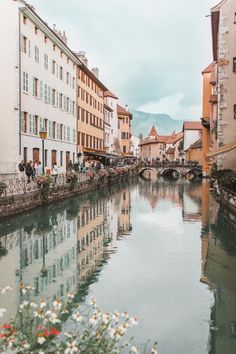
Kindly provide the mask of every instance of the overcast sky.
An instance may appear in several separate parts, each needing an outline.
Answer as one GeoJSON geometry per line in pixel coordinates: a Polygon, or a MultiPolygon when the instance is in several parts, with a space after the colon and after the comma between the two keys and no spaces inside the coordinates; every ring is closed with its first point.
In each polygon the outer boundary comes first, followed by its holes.
{"type": "Polygon", "coordinates": [[[166,113],[177,119],[196,119],[201,117],[201,97],[202,83],[201,70],[209,64],[212,59],[211,47],[210,18],[206,18],[211,7],[217,4],[217,0],[31,0],[37,11],[49,25],[56,23],[58,28],[67,32],[69,46],[76,51],[85,50],[89,60],[89,67],[96,66],[100,68],[100,78],[119,98],[122,105],[128,104],[131,109],[137,109],[152,113],[166,113]]]}

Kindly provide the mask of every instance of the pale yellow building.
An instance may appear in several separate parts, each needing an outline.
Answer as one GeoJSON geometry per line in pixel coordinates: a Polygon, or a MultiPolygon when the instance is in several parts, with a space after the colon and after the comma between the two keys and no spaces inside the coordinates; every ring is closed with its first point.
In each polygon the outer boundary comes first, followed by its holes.
{"type": "Polygon", "coordinates": [[[121,149],[121,151],[124,157],[127,157],[131,155],[130,151],[131,149],[131,129],[132,113],[131,113],[121,106],[117,104],[118,123],[119,133],[119,137],[121,149]]]}

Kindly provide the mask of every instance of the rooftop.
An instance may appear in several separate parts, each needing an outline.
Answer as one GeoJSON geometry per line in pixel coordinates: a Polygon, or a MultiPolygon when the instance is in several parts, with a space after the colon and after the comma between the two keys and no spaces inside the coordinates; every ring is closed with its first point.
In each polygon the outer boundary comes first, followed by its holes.
{"type": "Polygon", "coordinates": [[[128,111],[123,107],[117,104],[117,111],[118,115],[130,116],[132,120],[132,113],[128,111]]]}
{"type": "Polygon", "coordinates": [[[185,121],[183,125],[183,131],[188,130],[202,130],[202,125],[200,121],[185,121]]]}

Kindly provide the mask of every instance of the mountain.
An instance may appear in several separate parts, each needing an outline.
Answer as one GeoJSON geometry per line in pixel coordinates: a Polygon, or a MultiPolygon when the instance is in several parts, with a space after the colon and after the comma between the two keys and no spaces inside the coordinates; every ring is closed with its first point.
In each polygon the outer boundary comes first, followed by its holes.
{"type": "Polygon", "coordinates": [[[183,124],[183,120],[176,120],[172,119],[169,115],[165,114],[151,114],[139,111],[132,111],[133,116],[132,125],[132,134],[136,136],[140,136],[138,135],[142,133],[145,138],[149,133],[153,125],[156,127],[158,134],[163,135],[170,135],[174,130],[177,132],[182,131],[183,124]]]}

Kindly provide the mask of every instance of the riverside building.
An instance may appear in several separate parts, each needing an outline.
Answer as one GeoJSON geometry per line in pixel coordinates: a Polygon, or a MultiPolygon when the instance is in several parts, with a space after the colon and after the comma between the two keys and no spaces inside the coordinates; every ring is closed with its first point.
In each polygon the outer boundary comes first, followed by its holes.
{"type": "Polygon", "coordinates": [[[2,103],[0,109],[0,174],[15,174],[18,170],[18,165],[21,160],[42,161],[42,142],[39,135],[40,130],[46,130],[47,136],[45,143],[45,166],[51,169],[53,163],[57,162],[61,172],[65,171],[70,160],[75,161],[77,154],[77,111],[76,107],[77,97],[76,83],[77,67],[80,63],[78,59],[68,47],[65,33],[50,28],[38,15],[32,7],[22,0],[13,1],[2,0],[0,4],[0,38],[4,54],[0,57],[1,71],[1,82],[4,86],[1,92],[2,103]]]}
{"type": "Polygon", "coordinates": [[[105,150],[104,149],[104,93],[107,89],[99,79],[99,70],[95,68],[91,70],[88,69],[88,61],[85,55],[85,52],[80,52],[76,55],[82,63],[78,68],[77,76],[78,92],[78,96],[77,100],[78,106],[78,150],[80,154],[88,155],[99,154],[103,154],[105,150]]]}

